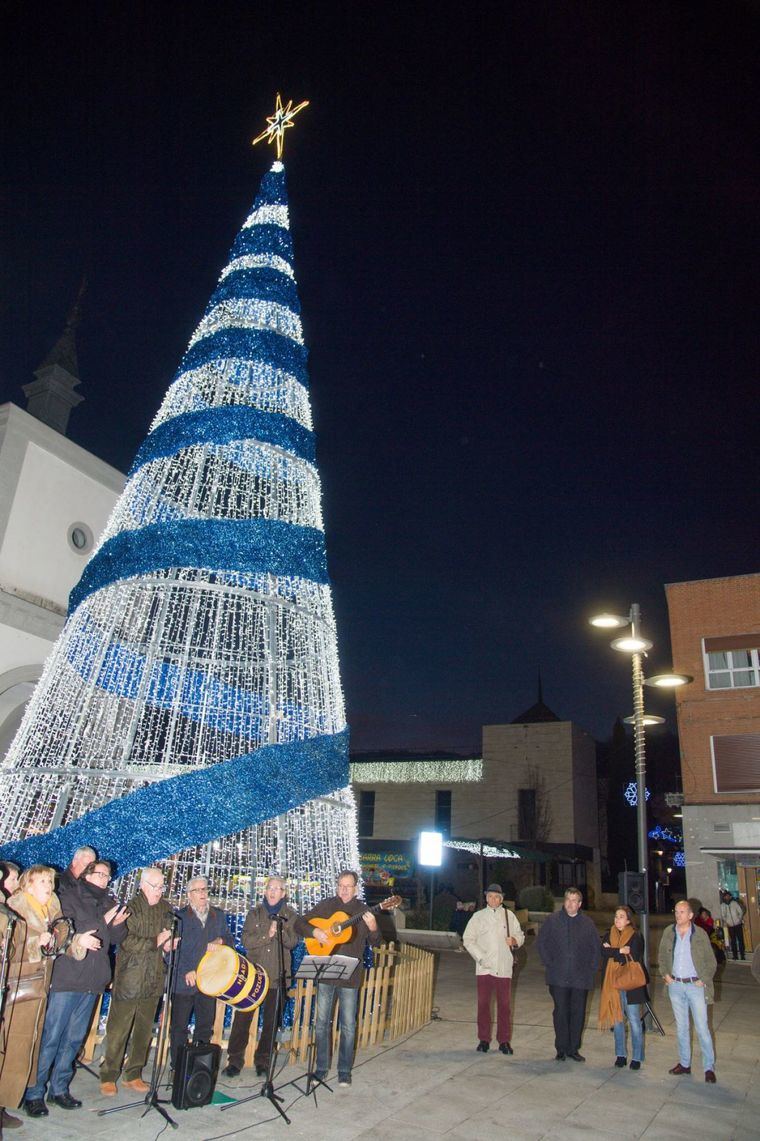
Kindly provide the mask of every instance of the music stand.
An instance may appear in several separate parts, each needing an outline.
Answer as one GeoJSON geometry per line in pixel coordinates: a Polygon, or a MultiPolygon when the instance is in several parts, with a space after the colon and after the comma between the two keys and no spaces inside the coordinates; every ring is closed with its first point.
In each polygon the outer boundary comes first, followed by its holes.
{"type": "MultiPolygon", "coordinates": [[[[304,956],[295,978],[306,980],[313,979],[318,987],[321,982],[329,982],[336,983],[349,980],[360,966],[359,958],[336,954],[328,956],[304,956]]],[[[288,1083],[294,1085],[301,1092],[308,1096],[316,1093],[317,1086],[322,1086],[332,1093],[332,1087],[323,1079],[319,1078],[314,1071],[316,1041],[310,1045],[310,1064],[306,1074],[302,1075],[288,1083]],[[306,1089],[302,1091],[297,1082],[306,1076],[306,1089]]]]}
{"type": "Polygon", "coordinates": [[[159,1065],[159,1060],[164,1049],[169,1030],[170,1014],[170,997],[173,992],[173,986],[176,963],[176,954],[175,941],[181,917],[173,910],[170,917],[169,950],[167,954],[168,964],[165,977],[161,1008],[162,1014],[153,1062],[149,1092],[142,1101],[136,1101],[123,1105],[97,1111],[97,1116],[103,1116],[129,1109],[142,1105],[146,1106],[142,1118],[153,1108],[171,1125],[174,1130],[180,1126],[163,1107],[170,1102],[158,1098],[158,1091],[165,1062],[159,1065]]]}

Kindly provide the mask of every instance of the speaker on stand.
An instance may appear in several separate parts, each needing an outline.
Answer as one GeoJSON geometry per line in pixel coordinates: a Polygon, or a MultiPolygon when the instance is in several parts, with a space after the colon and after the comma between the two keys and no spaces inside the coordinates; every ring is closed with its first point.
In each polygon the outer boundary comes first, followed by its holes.
{"type": "Polygon", "coordinates": [[[646,895],[646,875],[642,872],[625,871],[620,873],[618,877],[618,887],[619,903],[627,905],[636,913],[641,913],[648,910],[646,895]]]}
{"type": "Polygon", "coordinates": [[[221,1058],[221,1046],[213,1044],[185,1045],[180,1048],[173,1080],[171,1104],[177,1109],[186,1109],[205,1106],[211,1102],[215,1089],[221,1058]]]}

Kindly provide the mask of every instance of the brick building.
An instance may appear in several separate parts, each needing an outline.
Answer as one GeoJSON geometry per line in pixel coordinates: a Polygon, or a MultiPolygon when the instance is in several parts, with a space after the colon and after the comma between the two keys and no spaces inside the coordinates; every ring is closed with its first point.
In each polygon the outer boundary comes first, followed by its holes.
{"type": "Polygon", "coordinates": [[[746,907],[745,937],[750,946],[760,944],[760,913],[758,903],[760,863],[760,573],[666,585],[674,669],[692,676],[694,681],[676,694],[684,798],[683,823],[688,895],[699,898],[715,914],[719,913],[719,889],[724,887],[740,895],[746,907]]]}

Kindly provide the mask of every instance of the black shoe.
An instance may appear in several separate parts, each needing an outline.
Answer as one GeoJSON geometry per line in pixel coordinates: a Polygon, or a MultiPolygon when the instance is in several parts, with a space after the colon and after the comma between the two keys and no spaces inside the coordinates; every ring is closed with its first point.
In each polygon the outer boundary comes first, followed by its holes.
{"type": "Polygon", "coordinates": [[[504,1042],[499,1045],[499,1050],[502,1054],[507,1055],[513,1055],[514,1052],[509,1042],[504,1042]]]}
{"type": "Polygon", "coordinates": [[[568,1054],[568,1057],[577,1062],[585,1062],[586,1058],[577,1051],[568,1054]]]}
{"type": "Polygon", "coordinates": [[[48,1095],[48,1104],[54,1104],[64,1109],[73,1109],[82,1107],[82,1102],[71,1095],[68,1091],[59,1095],[48,1095]]]}
{"type": "Polygon", "coordinates": [[[635,1071],[639,1070],[641,1066],[641,1062],[636,1060],[632,1060],[630,1064],[630,1069],[635,1071]]]}
{"type": "Polygon", "coordinates": [[[229,1063],[222,1071],[223,1076],[230,1078],[239,1076],[240,1072],[241,1072],[239,1068],[229,1063]]]}
{"type": "Polygon", "coordinates": [[[267,1076],[268,1070],[268,1066],[257,1064],[255,1068],[255,1072],[257,1077],[267,1076]]]}
{"type": "Polygon", "coordinates": [[[483,1040],[481,1040],[478,1045],[476,1051],[485,1053],[489,1051],[490,1047],[490,1042],[483,1040]]]}
{"type": "Polygon", "coordinates": [[[625,1068],[627,1063],[627,1058],[624,1056],[617,1056],[614,1064],[616,1068],[625,1068]]]}
{"type": "Polygon", "coordinates": [[[339,1076],[339,1080],[338,1085],[344,1087],[350,1087],[352,1083],[352,1079],[351,1074],[343,1074],[339,1076]]]}
{"type": "Polygon", "coordinates": [[[38,1117],[48,1116],[49,1112],[45,1104],[43,1099],[24,1100],[23,1106],[27,1116],[35,1118],[38,1117]]]}
{"type": "Polygon", "coordinates": [[[557,1061],[566,1061],[566,1053],[559,1051],[556,1052],[555,1059],[557,1061]]]}

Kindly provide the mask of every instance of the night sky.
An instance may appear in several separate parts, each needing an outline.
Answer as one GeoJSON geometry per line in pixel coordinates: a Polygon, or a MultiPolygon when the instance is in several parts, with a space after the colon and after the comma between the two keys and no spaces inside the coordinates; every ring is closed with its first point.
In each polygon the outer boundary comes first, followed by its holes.
{"type": "MultiPolygon", "coordinates": [[[[584,621],[594,610],[642,604],[646,632],[656,642],[648,670],[670,665],[664,583],[756,571],[758,300],[760,165],[757,146],[759,8],[756,3],[482,3],[187,3],[5,3],[0,399],[25,405],[21,389],[61,331],[84,271],[89,279],[78,336],[82,405],[71,415],[71,438],[126,471],[169,384],[275,152],[249,144],[273,109],[275,94],[312,101],[288,136],[285,158],[306,337],[343,676],[355,749],[479,749],[481,724],[510,720],[534,702],[539,669],[548,705],[602,738],[630,707],[629,663],[584,621]]],[[[652,698],[651,712],[669,713],[668,696],[652,698]]]]}

